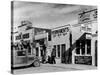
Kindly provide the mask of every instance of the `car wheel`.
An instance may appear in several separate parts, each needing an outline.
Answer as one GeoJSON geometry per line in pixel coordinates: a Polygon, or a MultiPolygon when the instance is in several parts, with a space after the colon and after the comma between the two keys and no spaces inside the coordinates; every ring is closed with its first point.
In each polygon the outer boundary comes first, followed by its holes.
{"type": "Polygon", "coordinates": [[[39,67],[40,66],[40,62],[38,61],[34,61],[33,65],[35,66],[33,67],[39,67]]]}

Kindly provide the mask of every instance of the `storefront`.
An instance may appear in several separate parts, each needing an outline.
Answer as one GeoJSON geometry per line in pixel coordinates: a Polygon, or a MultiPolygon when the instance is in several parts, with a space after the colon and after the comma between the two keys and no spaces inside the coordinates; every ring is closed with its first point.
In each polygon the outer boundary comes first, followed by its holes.
{"type": "Polygon", "coordinates": [[[97,25],[97,9],[92,9],[94,10],[89,10],[82,12],[84,13],[79,14],[79,20],[78,24],[71,25],[67,25],[59,27],[52,29],[52,46],[55,50],[56,60],[57,63],[76,64],[94,65],[97,65],[97,42],[96,42],[97,40],[97,30],[98,32],[97,28],[98,30],[97,25]],[[94,36],[95,34],[96,36],[94,36]]]}
{"type": "Polygon", "coordinates": [[[37,57],[38,56],[43,64],[44,63],[45,63],[46,60],[48,56],[47,52],[48,54],[48,51],[47,50],[49,46],[49,42],[51,41],[51,33],[50,35],[51,31],[52,30],[41,28],[35,28],[35,40],[34,38],[36,46],[35,48],[36,48],[35,52],[37,57]]]}
{"type": "Polygon", "coordinates": [[[77,26],[73,28],[72,27],[72,32],[73,38],[72,36],[73,40],[73,44],[74,42],[76,46],[75,48],[72,52],[72,60],[73,62],[71,63],[76,64],[81,64],[92,65],[96,65],[97,63],[97,49],[95,49],[97,45],[97,43],[95,46],[95,41],[97,41],[97,30],[98,32],[97,28],[98,30],[97,25],[97,9],[93,9],[93,10],[84,11],[84,12],[79,14],[79,22],[78,26],[79,24],[78,28],[77,26]],[[75,36],[77,33],[78,38],[75,38],[75,36]],[[95,37],[92,35],[96,35],[95,37]],[[77,29],[77,31],[74,30],[77,29]]]}
{"type": "MultiPolygon", "coordinates": [[[[56,63],[69,63],[69,57],[70,43],[70,39],[69,41],[70,35],[70,25],[67,25],[63,26],[52,29],[52,45],[55,51],[56,59],[56,63]],[[68,58],[68,59],[67,60],[67,58],[68,58]]],[[[71,56],[70,55],[70,57],[71,57],[71,56]]]]}
{"type": "Polygon", "coordinates": [[[15,56],[14,61],[14,62],[19,63],[24,63],[22,61],[26,60],[22,57],[24,56],[25,58],[26,54],[26,52],[29,57],[30,57],[34,55],[38,56],[42,61],[42,58],[46,57],[47,53],[47,49],[46,51],[47,47],[48,49],[49,43],[51,40],[51,30],[50,29],[46,29],[42,28],[32,27],[32,23],[31,23],[27,21],[22,21],[20,26],[18,26],[18,29],[17,33],[16,33],[13,35],[14,39],[13,44],[14,42],[14,51],[13,49],[14,53],[14,58],[15,56]]]}
{"type": "Polygon", "coordinates": [[[30,55],[35,55],[41,58],[42,58],[44,54],[46,57],[46,48],[48,48],[49,44],[48,42],[52,41],[51,40],[51,30],[50,29],[46,29],[42,28],[32,27],[31,23],[32,25],[32,23],[24,21],[22,21],[20,26],[18,26],[18,31],[15,35],[14,33],[14,42],[17,46],[16,48],[17,50],[16,49],[17,53],[18,56],[22,55],[23,57],[23,54],[21,54],[25,52],[22,51],[24,48],[24,47],[28,47],[29,48],[28,51],[28,55],[32,56],[30,55]],[[20,49],[22,52],[21,52],[20,54],[20,49]]]}

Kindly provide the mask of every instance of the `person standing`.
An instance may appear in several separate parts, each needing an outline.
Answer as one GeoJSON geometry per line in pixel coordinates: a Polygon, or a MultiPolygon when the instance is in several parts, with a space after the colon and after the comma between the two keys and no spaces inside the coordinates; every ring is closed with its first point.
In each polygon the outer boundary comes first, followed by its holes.
{"type": "Polygon", "coordinates": [[[46,47],[44,43],[43,48],[43,52],[42,59],[42,63],[46,63],[46,47]]]}
{"type": "Polygon", "coordinates": [[[52,64],[56,64],[55,58],[56,56],[56,52],[54,48],[53,49],[51,55],[51,60],[52,58],[51,62],[52,60],[52,64]]]}

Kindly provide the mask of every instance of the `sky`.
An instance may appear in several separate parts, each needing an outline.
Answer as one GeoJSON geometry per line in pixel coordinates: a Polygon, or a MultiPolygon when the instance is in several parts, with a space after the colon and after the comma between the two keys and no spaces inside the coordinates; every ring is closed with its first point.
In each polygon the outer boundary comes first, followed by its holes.
{"type": "Polygon", "coordinates": [[[65,4],[50,3],[46,3],[32,2],[16,1],[15,0],[13,5],[14,7],[13,11],[14,15],[13,14],[14,21],[14,25],[12,26],[16,27],[20,25],[21,23],[21,21],[26,20],[30,21],[31,23],[32,21],[32,26],[35,27],[47,28],[51,29],[57,27],[69,24],[74,25],[72,24],[77,24],[78,22],[78,16],[79,12],[85,9],[92,9],[96,7],[94,6],[89,6],[81,5],[65,4]]]}

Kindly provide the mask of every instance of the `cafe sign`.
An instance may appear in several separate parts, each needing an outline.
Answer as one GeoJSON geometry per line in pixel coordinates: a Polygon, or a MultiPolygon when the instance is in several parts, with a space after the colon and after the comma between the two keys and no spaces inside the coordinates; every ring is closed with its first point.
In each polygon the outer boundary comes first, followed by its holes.
{"type": "Polygon", "coordinates": [[[79,23],[84,23],[90,21],[90,13],[84,13],[83,11],[83,13],[79,15],[79,23]]]}
{"type": "Polygon", "coordinates": [[[69,31],[69,27],[66,27],[64,28],[52,31],[52,33],[53,37],[57,37],[58,35],[58,37],[67,35],[67,34],[69,31]]]}
{"type": "Polygon", "coordinates": [[[83,11],[78,15],[78,22],[81,23],[86,23],[90,21],[98,19],[97,18],[97,9],[93,9],[95,10],[83,11]]]}

